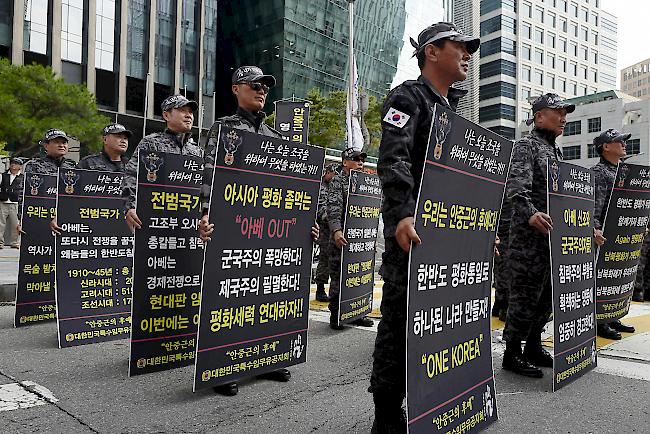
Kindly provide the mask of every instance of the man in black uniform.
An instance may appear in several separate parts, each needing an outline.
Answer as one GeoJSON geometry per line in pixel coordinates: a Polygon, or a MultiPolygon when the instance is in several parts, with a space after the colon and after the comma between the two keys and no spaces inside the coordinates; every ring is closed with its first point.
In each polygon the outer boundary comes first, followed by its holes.
{"type": "Polygon", "coordinates": [[[506,322],[503,335],[506,346],[502,364],[503,368],[525,376],[541,378],[543,373],[540,367],[553,367],[553,357],[541,346],[541,334],[552,310],[551,277],[548,236],[553,224],[551,217],[547,213],[547,161],[562,161],[563,155],[555,139],[563,133],[567,114],[576,110],[574,105],[566,103],[556,94],[548,93],[537,98],[532,104],[533,116],[527,123],[535,123],[532,132],[515,142],[506,189],[506,193],[512,207],[509,261],[511,275],[506,322]],[[526,345],[523,354],[521,344],[525,339],[526,345]]]}
{"type": "Polygon", "coordinates": [[[464,80],[467,76],[471,56],[479,47],[480,39],[462,34],[454,24],[441,22],[428,27],[419,34],[417,42],[411,39],[421,72],[419,79],[406,81],[388,94],[382,110],[382,138],[379,150],[378,173],[382,184],[384,199],[382,207],[384,225],[385,249],[380,273],[384,280],[381,308],[382,318],[379,324],[373,356],[374,360],[369,391],[373,393],[375,416],[372,433],[406,433],[406,418],[401,406],[405,395],[405,364],[408,258],[411,242],[419,244],[420,239],[414,228],[414,216],[418,190],[423,170],[432,118],[432,110],[435,103],[455,110],[460,98],[467,92],[451,87],[454,82],[464,80]]]}
{"type": "Polygon", "coordinates": [[[132,135],[131,131],[126,129],[123,125],[115,123],[108,125],[102,130],[103,142],[103,148],[101,152],[87,156],[81,159],[77,167],[83,169],[119,172],[123,172],[126,164],[128,160],[124,157],[124,153],[128,150],[129,139],[132,135]]]}
{"type": "MultiPolygon", "coordinates": [[[[199,232],[203,242],[209,242],[214,229],[214,223],[209,222],[208,210],[212,176],[213,173],[220,126],[238,129],[276,138],[283,138],[280,133],[264,123],[266,116],[262,110],[264,106],[270,88],[276,85],[276,79],[271,75],[265,75],[258,66],[242,66],[236,70],[232,77],[232,91],[237,100],[238,106],[236,114],[220,118],[214,123],[209,132],[204,161],[204,170],[202,195],[204,199],[203,206],[203,215],[199,224],[199,232]]],[[[263,375],[262,377],[277,381],[286,382],[290,380],[291,374],[289,370],[283,368],[263,375]]],[[[218,386],[214,388],[216,392],[229,396],[235,396],[238,392],[238,384],[233,382],[218,386]]],[[[312,227],[312,235],[313,239],[318,239],[318,227],[312,227]]]]}
{"type": "Polygon", "coordinates": [[[325,174],[323,175],[319,191],[319,195],[317,217],[317,222],[321,229],[317,243],[320,249],[317,268],[316,268],[314,280],[317,285],[316,298],[317,301],[325,302],[329,301],[329,297],[325,290],[325,286],[330,280],[330,273],[329,262],[330,252],[329,250],[331,234],[328,227],[326,209],[327,204],[329,187],[334,176],[338,174],[340,170],[340,164],[334,163],[330,163],[325,168],[325,174]]]}
{"type": "MultiPolygon", "coordinates": [[[[603,245],[606,240],[603,236],[602,230],[611,194],[615,181],[618,164],[626,154],[626,142],[632,134],[623,134],[614,129],[608,129],[595,138],[593,143],[600,157],[599,163],[593,167],[595,186],[595,197],[594,228],[597,245],[603,245]]],[[[619,319],[608,323],[598,323],[597,330],[598,336],[619,341],[622,337],[620,332],[634,333],[635,327],[623,324],[619,319]]]]}

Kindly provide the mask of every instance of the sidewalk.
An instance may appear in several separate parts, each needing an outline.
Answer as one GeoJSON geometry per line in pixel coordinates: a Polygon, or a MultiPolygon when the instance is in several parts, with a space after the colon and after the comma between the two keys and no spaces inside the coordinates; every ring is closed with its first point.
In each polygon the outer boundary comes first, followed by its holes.
{"type": "Polygon", "coordinates": [[[14,249],[7,246],[0,250],[0,302],[13,301],[15,298],[15,289],[17,280],[18,272],[19,249],[14,249]]]}

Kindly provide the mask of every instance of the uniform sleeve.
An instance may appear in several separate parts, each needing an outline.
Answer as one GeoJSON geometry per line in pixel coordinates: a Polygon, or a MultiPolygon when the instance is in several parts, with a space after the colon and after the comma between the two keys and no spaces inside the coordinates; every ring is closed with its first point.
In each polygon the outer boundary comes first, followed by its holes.
{"type": "Polygon", "coordinates": [[[595,199],[594,222],[594,227],[597,229],[601,229],[608,200],[608,197],[611,191],[610,187],[608,185],[606,177],[602,171],[596,168],[594,169],[595,191],[595,199]]]}
{"type": "Polygon", "coordinates": [[[324,221],[326,217],[326,209],[328,197],[328,187],[329,183],[327,183],[322,180],[319,189],[318,207],[317,212],[317,220],[324,221]]]}
{"type": "Polygon", "coordinates": [[[512,208],[512,214],[523,220],[528,221],[532,215],[538,211],[534,205],[531,196],[533,180],[534,164],[534,158],[530,142],[526,141],[518,141],[514,147],[506,189],[508,198],[512,208]]]}
{"type": "Polygon", "coordinates": [[[207,214],[210,202],[211,187],[216,157],[219,129],[222,123],[218,122],[215,122],[210,129],[204,155],[204,163],[203,182],[200,195],[200,199],[201,201],[203,214],[207,214]]]}
{"type": "Polygon", "coordinates": [[[79,162],[77,166],[77,168],[82,169],[90,169],[90,167],[88,163],[88,157],[83,157],[79,162]]]}
{"type": "Polygon", "coordinates": [[[382,185],[385,203],[383,209],[385,220],[398,222],[404,218],[414,216],[416,203],[413,195],[414,179],[411,172],[412,160],[411,160],[419,114],[419,109],[417,103],[413,97],[403,92],[394,92],[387,97],[381,115],[382,136],[379,148],[379,155],[377,169],[382,185]],[[401,127],[383,120],[391,109],[397,110],[411,117],[401,127]]]}
{"type": "Polygon", "coordinates": [[[328,220],[329,227],[332,234],[337,231],[342,229],[343,196],[343,179],[341,175],[336,175],[332,180],[328,189],[326,212],[328,220]]]}
{"type": "Polygon", "coordinates": [[[124,210],[126,214],[129,210],[135,208],[138,164],[138,156],[141,150],[150,148],[151,140],[146,137],[140,141],[129,160],[125,166],[122,181],[122,196],[125,200],[124,210]]]}

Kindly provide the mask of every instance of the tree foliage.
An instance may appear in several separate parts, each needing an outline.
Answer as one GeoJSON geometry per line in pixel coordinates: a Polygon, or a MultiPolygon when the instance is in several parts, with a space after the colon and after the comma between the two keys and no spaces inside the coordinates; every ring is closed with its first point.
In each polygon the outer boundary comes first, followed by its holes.
{"type": "Polygon", "coordinates": [[[94,96],[84,85],[66,83],[62,78],[55,75],[51,68],[35,64],[25,66],[11,65],[7,59],[0,59],[0,66],[0,139],[11,145],[15,150],[15,155],[31,156],[39,151],[38,142],[49,128],[58,128],[63,130],[69,135],[76,138],[91,151],[101,149],[101,129],[110,122],[109,118],[98,113],[94,96]]]}
{"type": "MultiPolygon", "coordinates": [[[[306,99],[311,101],[309,121],[309,144],[320,146],[325,148],[344,149],[346,132],[346,109],[347,93],[343,91],[332,91],[325,96],[319,89],[315,88],[308,92],[306,99]]],[[[364,119],[369,132],[370,144],[363,150],[370,155],[377,156],[379,144],[381,137],[381,122],[380,115],[381,107],[375,96],[369,96],[369,109],[364,119]]],[[[275,113],[267,118],[267,122],[272,126],[275,113]]]]}

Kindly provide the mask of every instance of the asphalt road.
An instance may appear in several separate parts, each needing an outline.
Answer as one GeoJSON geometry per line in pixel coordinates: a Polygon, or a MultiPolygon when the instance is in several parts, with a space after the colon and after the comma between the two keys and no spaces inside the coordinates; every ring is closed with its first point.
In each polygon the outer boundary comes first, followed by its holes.
{"type": "MultiPolygon", "coordinates": [[[[367,390],[375,332],[351,327],[339,333],[331,330],[324,321],[327,315],[313,311],[309,330],[308,362],[292,368],[293,378],[288,384],[256,379],[242,384],[236,397],[224,397],[209,391],[191,392],[193,367],[131,378],[127,377],[128,342],[124,340],[59,350],[56,345],[56,328],[54,322],[15,330],[12,326],[13,306],[0,307],[0,389],[16,382],[31,381],[48,389],[54,395],[41,405],[0,412],[0,433],[171,433],[202,432],[235,434],[244,433],[369,433],[372,423],[372,399],[367,390]]],[[[543,380],[521,378],[499,369],[503,345],[497,341],[494,348],[497,392],[500,420],[487,431],[501,433],[650,433],[650,383],[647,379],[636,379],[594,371],[557,393],[551,393],[550,374],[543,380]]],[[[650,372],[650,365],[646,361],[616,361],[631,364],[637,372],[650,372]]]]}

